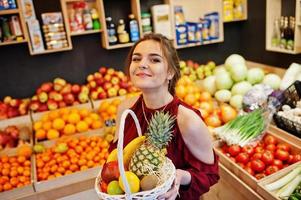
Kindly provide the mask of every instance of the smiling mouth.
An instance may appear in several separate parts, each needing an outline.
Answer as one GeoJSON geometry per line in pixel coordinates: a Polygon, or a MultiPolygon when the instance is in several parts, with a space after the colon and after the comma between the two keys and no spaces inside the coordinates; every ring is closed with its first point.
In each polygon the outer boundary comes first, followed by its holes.
{"type": "Polygon", "coordinates": [[[151,75],[144,73],[143,73],[139,72],[141,73],[136,73],[136,76],[141,77],[151,77],[151,75]]]}

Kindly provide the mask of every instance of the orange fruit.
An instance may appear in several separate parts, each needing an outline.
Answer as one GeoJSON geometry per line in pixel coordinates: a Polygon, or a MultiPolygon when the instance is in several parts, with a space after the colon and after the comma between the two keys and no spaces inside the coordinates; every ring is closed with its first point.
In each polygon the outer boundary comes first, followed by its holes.
{"type": "Polygon", "coordinates": [[[50,120],[55,120],[53,119],[59,118],[60,115],[58,110],[54,110],[56,111],[50,111],[48,114],[50,120]]]}
{"type": "Polygon", "coordinates": [[[34,123],[33,129],[36,131],[42,128],[43,123],[41,122],[43,121],[38,121],[34,123]]]}
{"type": "Polygon", "coordinates": [[[12,185],[8,182],[3,185],[3,189],[6,191],[12,189],[12,185]]]}
{"type": "Polygon", "coordinates": [[[116,114],[117,112],[117,107],[114,105],[109,105],[107,109],[107,113],[110,115],[116,114]]]}
{"type": "Polygon", "coordinates": [[[99,121],[93,121],[91,126],[93,130],[94,129],[98,129],[102,127],[103,125],[102,121],[98,120],[99,121]]]}
{"type": "Polygon", "coordinates": [[[88,124],[84,121],[79,121],[76,125],[76,130],[79,132],[84,132],[88,130],[89,128],[88,124]]]}
{"type": "Polygon", "coordinates": [[[90,117],[85,117],[84,120],[89,126],[93,123],[93,119],[90,117]]]}
{"type": "Polygon", "coordinates": [[[200,93],[200,95],[199,100],[202,101],[208,101],[212,100],[212,97],[210,93],[206,91],[204,91],[200,93]]]}
{"type": "Polygon", "coordinates": [[[49,129],[51,130],[48,130],[47,134],[47,138],[50,139],[54,139],[59,138],[60,134],[57,130],[53,129],[49,129]]]}
{"type": "Polygon", "coordinates": [[[1,172],[3,176],[5,176],[9,175],[10,171],[8,168],[4,168],[4,170],[3,168],[1,172]]]}
{"type": "Polygon", "coordinates": [[[119,106],[120,102],[121,104],[121,100],[118,98],[117,98],[113,100],[112,99],[111,104],[112,104],[116,106],[116,107],[119,106]]]}
{"type": "Polygon", "coordinates": [[[194,94],[190,93],[188,94],[184,97],[184,103],[185,101],[188,105],[192,105],[195,104],[197,100],[194,94]]]}
{"type": "Polygon", "coordinates": [[[68,118],[68,122],[74,124],[78,123],[80,120],[80,115],[77,113],[73,112],[69,114],[68,118]]]}
{"type": "Polygon", "coordinates": [[[17,152],[18,156],[23,156],[27,158],[29,158],[32,154],[32,149],[29,145],[25,144],[23,145],[22,145],[18,148],[17,152]]]}
{"type": "Polygon", "coordinates": [[[49,117],[48,114],[44,114],[41,118],[41,121],[44,122],[49,121],[49,117]]]}
{"type": "Polygon", "coordinates": [[[83,171],[88,169],[89,168],[85,165],[84,165],[80,167],[80,171],[83,171]]]}
{"type": "Polygon", "coordinates": [[[62,108],[60,109],[59,110],[59,114],[62,115],[69,114],[69,109],[67,108],[62,108]]]}
{"type": "Polygon", "coordinates": [[[18,156],[17,159],[18,163],[22,164],[23,163],[26,161],[26,157],[24,156],[18,156]]]}
{"type": "Polygon", "coordinates": [[[63,133],[67,135],[71,135],[75,133],[76,131],[76,127],[72,124],[68,124],[64,127],[63,132],[63,133]]]}
{"type": "Polygon", "coordinates": [[[95,120],[99,120],[100,116],[98,114],[94,113],[90,113],[90,115],[89,116],[93,119],[91,120],[97,121],[95,120]]]}
{"type": "Polygon", "coordinates": [[[65,126],[65,121],[64,120],[60,118],[55,118],[57,119],[54,119],[52,123],[52,127],[57,130],[62,130],[65,126]]]}
{"type": "Polygon", "coordinates": [[[1,157],[1,162],[4,163],[8,162],[9,159],[7,155],[5,155],[1,157]]]}
{"type": "Polygon", "coordinates": [[[37,129],[35,133],[37,140],[42,140],[46,138],[46,131],[43,129],[38,129],[38,131],[37,129]]]}
{"type": "Polygon", "coordinates": [[[107,108],[110,104],[108,101],[103,101],[100,105],[98,111],[101,112],[105,112],[107,108]]]}
{"type": "Polygon", "coordinates": [[[175,89],[176,94],[180,99],[184,99],[184,97],[185,97],[187,93],[185,87],[182,85],[177,85],[175,89]]]}
{"type": "Polygon", "coordinates": [[[204,102],[201,102],[200,104],[200,108],[207,111],[209,114],[213,111],[214,108],[213,103],[212,101],[208,101],[204,102]]]}
{"type": "Polygon", "coordinates": [[[42,124],[42,128],[47,131],[48,130],[52,128],[52,124],[51,121],[46,121],[42,124]]]}
{"type": "Polygon", "coordinates": [[[90,112],[85,108],[81,109],[80,108],[79,113],[82,119],[88,116],[90,112]]]}

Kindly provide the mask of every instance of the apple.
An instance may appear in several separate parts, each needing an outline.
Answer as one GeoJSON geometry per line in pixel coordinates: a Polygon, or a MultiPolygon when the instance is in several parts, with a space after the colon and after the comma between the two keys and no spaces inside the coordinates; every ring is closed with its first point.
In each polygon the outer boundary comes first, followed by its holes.
{"type": "Polygon", "coordinates": [[[98,92],[96,91],[92,91],[90,96],[92,100],[94,100],[98,99],[98,92]]]}
{"type": "Polygon", "coordinates": [[[0,131],[0,146],[5,147],[12,139],[12,137],[4,132],[2,131],[0,131]]]}
{"type": "Polygon", "coordinates": [[[59,83],[54,83],[54,90],[60,92],[64,86],[65,85],[57,84],[59,83]]]}
{"type": "Polygon", "coordinates": [[[97,84],[96,81],[92,80],[94,81],[90,81],[88,84],[90,88],[96,88],[97,84]]]}
{"type": "Polygon", "coordinates": [[[121,88],[127,89],[129,86],[128,82],[126,81],[121,81],[119,84],[121,88]]]}
{"type": "Polygon", "coordinates": [[[121,77],[121,81],[126,82],[130,81],[128,80],[130,79],[126,76],[125,75],[122,79],[121,77]]]}
{"type": "Polygon", "coordinates": [[[93,81],[94,80],[94,76],[91,74],[87,76],[87,82],[93,81]]]}
{"type": "Polygon", "coordinates": [[[67,105],[72,105],[75,100],[75,98],[73,94],[71,93],[67,93],[69,94],[64,94],[63,96],[63,100],[66,104],[67,105]]]}
{"type": "Polygon", "coordinates": [[[0,113],[0,120],[3,120],[8,118],[8,117],[7,113],[1,112],[0,113]]]}
{"type": "Polygon", "coordinates": [[[62,86],[66,85],[67,82],[65,82],[67,81],[61,78],[55,78],[53,82],[54,84],[58,84],[62,86]]]}
{"type": "Polygon", "coordinates": [[[123,88],[121,88],[120,90],[119,88],[118,95],[121,96],[122,96],[127,94],[127,90],[123,88]]]}
{"type": "Polygon", "coordinates": [[[107,82],[105,84],[104,82],[103,89],[107,91],[110,87],[111,89],[113,85],[111,84],[113,83],[107,82]]]}
{"type": "Polygon", "coordinates": [[[4,97],[3,101],[5,104],[9,104],[9,103],[12,99],[13,98],[9,96],[5,96],[7,97],[4,97]]]}
{"type": "Polygon", "coordinates": [[[20,105],[22,101],[19,99],[12,99],[9,103],[9,104],[11,107],[15,107],[16,108],[20,106],[18,105],[20,105]]]}
{"type": "Polygon", "coordinates": [[[189,67],[193,67],[194,62],[191,60],[187,60],[186,63],[187,66],[189,67]]]}
{"type": "Polygon", "coordinates": [[[28,104],[23,102],[23,103],[20,104],[18,108],[20,115],[24,115],[28,113],[27,112],[28,104]]]}
{"type": "Polygon", "coordinates": [[[35,112],[36,111],[37,111],[40,105],[40,102],[37,100],[32,100],[29,105],[29,109],[35,112]]]}
{"type": "Polygon", "coordinates": [[[37,95],[33,95],[35,96],[32,96],[31,100],[36,101],[34,100],[38,100],[38,99],[37,95]]]}
{"type": "Polygon", "coordinates": [[[58,105],[56,101],[52,99],[49,99],[47,102],[48,110],[54,110],[58,108],[58,105]]]}
{"type": "Polygon", "coordinates": [[[81,89],[80,85],[76,84],[73,84],[71,88],[72,93],[74,94],[78,94],[79,93],[81,89]]]}
{"type": "Polygon", "coordinates": [[[40,103],[37,111],[39,112],[43,112],[48,110],[48,107],[46,103],[40,103]]]}
{"type": "Polygon", "coordinates": [[[38,94],[38,98],[40,102],[45,103],[48,99],[48,94],[45,92],[40,92],[42,93],[38,94]]]}
{"type": "Polygon", "coordinates": [[[36,92],[36,94],[39,94],[43,92],[42,88],[38,88],[36,92]]]}
{"type": "Polygon", "coordinates": [[[115,85],[119,84],[120,80],[117,76],[113,76],[111,79],[111,83],[114,85],[115,85]]]}
{"type": "Polygon", "coordinates": [[[44,153],[42,152],[46,151],[46,149],[44,145],[40,143],[36,144],[33,146],[33,151],[36,153],[44,153]]]}
{"type": "Polygon", "coordinates": [[[102,169],[101,176],[102,180],[108,183],[114,180],[118,180],[118,179],[120,175],[119,169],[118,166],[118,162],[116,161],[112,161],[104,164],[102,169]]]}
{"type": "Polygon", "coordinates": [[[19,116],[20,114],[17,108],[9,107],[7,113],[8,117],[10,118],[19,116]]]}
{"type": "Polygon", "coordinates": [[[57,92],[55,96],[54,97],[55,102],[56,101],[60,101],[64,99],[63,98],[62,94],[58,93],[57,92]]]}
{"type": "Polygon", "coordinates": [[[47,83],[43,83],[40,87],[42,91],[47,93],[51,91],[53,88],[53,83],[51,82],[45,82],[47,83]]]}
{"type": "Polygon", "coordinates": [[[104,89],[100,86],[96,88],[98,89],[95,91],[99,92],[97,93],[104,92],[104,89]]]}
{"type": "Polygon", "coordinates": [[[67,106],[65,102],[63,101],[59,101],[58,104],[59,108],[62,108],[67,106]]]}
{"type": "Polygon", "coordinates": [[[97,79],[102,78],[103,77],[101,73],[97,72],[95,72],[94,75],[94,80],[97,79]]]}
{"type": "Polygon", "coordinates": [[[100,66],[99,71],[102,75],[105,75],[107,72],[107,68],[105,67],[101,67],[100,66]]]}
{"type": "Polygon", "coordinates": [[[103,77],[101,78],[99,78],[95,79],[95,81],[98,86],[102,86],[103,85],[105,81],[103,77]]]}
{"type": "Polygon", "coordinates": [[[11,135],[13,139],[19,139],[19,129],[16,127],[18,126],[12,125],[8,126],[4,129],[4,132],[6,132],[6,134],[11,135]]]}
{"type": "Polygon", "coordinates": [[[181,70],[183,68],[187,66],[186,65],[185,61],[181,60],[179,63],[180,67],[181,70]]]}
{"type": "Polygon", "coordinates": [[[108,82],[110,82],[112,78],[113,77],[109,74],[107,74],[104,76],[104,80],[108,82]]]}
{"type": "Polygon", "coordinates": [[[108,97],[113,97],[117,96],[117,89],[113,87],[114,88],[109,88],[107,92],[108,93],[108,97]]]}
{"type": "Polygon", "coordinates": [[[87,102],[89,98],[87,93],[81,92],[78,97],[80,103],[86,103],[87,102]]]}
{"type": "Polygon", "coordinates": [[[71,87],[72,87],[71,84],[67,83],[69,84],[67,84],[64,86],[63,87],[61,91],[60,92],[61,94],[65,94],[70,93],[72,92],[71,87]]]}
{"type": "Polygon", "coordinates": [[[98,95],[98,99],[106,99],[107,98],[107,94],[104,90],[102,93],[101,91],[98,95]]]}
{"type": "Polygon", "coordinates": [[[88,94],[89,92],[89,88],[88,87],[83,85],[82,87],[81,85],[81,92],[79,93],[83,93],[88,94]]]}
{"type": "Polygon", "coordinates": [[[119,72],[116,72],[117,77],[121,79],[126,76],[125,75],[122,71],[121,71],[117,71],[119,72]]]}
{"type": "Polygon", "coordinates": [[[109,68],[107,71],[107,74],[112,75],[116,72],[115,71],[113,68],[109,68]]]}
{"type": "Polygon", "coordinates": [[[193,64],[193,69],[197,69],[200,65],[196,62],[193,64]]]}

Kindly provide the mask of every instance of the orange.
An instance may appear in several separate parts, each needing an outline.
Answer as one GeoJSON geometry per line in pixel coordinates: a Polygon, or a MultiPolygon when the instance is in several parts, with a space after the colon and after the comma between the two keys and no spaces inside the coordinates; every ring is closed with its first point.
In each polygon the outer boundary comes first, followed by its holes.
{"type": "Polygon", "coordinates": [[[80,170],[83,171],[88,169],[89,168],[85,165],[84,165],[80,167],[80,170]]]}
{"type": "Polygon", "coordinates": [[[42,126],[45,131],[46,129],[46,131],[51,129],[52,128],[52,124],[51,121],[45,121],[42,126]]]}
{"type": "Polygon", "coordinates": [[[16,187],[18,185],[19,181],[20,180],[16,177],[12,177],[10,180],[11,185],[14,187],[16,187]]]}
{"type": "Polygon", "coordinates": [[[37,160],[37,163],[36,164],[38,168],[42,168],[44,165],[44,164],[43,160],[37,160]]]}
{"type": "Polygon", "coordinates": [[[62,130],[65,126],[65,121],[63,119],[59,118],[55,119],[54,120],[52,123],[52,127],[57,130],[62,130]]]}
{"type": "Polygon", "coordinates": [[[82,119],[88,116],[90,112],[85,108],[81,109],[80,108],[79,113],[82,119]]]}
{"type": "Polygon", "coordinates": [[[90,117],[85,117],[84,120],[89,126],[93,123],[93,119],[90,117]]]}
{"type": "Polygon", "coordinates": [[[94,129],[97,129],[102,127],[103,125],[103,123],[99,120],[97,121],[93,121],[91,126],[93,130],[94,129]]]}
{"type": "Polygon", "coordinates": [[[66,122],[68,122],[69,114],[63,114],[62,117],[62,119],[66,122]]]}
{"type": "Polygon", "coordinates": [[[82,166],[86,164],[88,162],[84,159],[80,159],[79,161],[78,159],[78,165],[82,166]]]}
{"type": "Polygon", "coordinates": [[[38,131],[37,129],[35,133],[37,140],[42,140],[46,138],[46,131],[43,129],[38,129],[38,131]]]}
{"type": "Polygon", "coordinates": [[[59,114],[62,115],[69,114],[69,109],[67,108],[62,108],[60,109],[59,110],[59,114]]]}
{"type": "Polygon", "coordinates": [[[5,176],[9,175],[10,171],[8,168],[4,168],[4,170],[3,168],[1,172],[3,176],[5,176]]]}
{"type": "Polygon", "coordinates": [[[212,98],[211,94],[209,92],[205,91],[204,91],[202,92],[201,93],[199,99],[201,101],[210,101],[212,98]]]}
{"type": "Polygon", "coordinates": [[[191,93],[187,94],[184,98],[184,103],[185,101],[188,105],[192,105],[195,104],[195,103],[197,100],[194,94],[191,93]]]}
{"type": "Polygon", "coordinates": [[[47,138],[50,139],[54,139],[59,138],[60,134],[57,130],[53,129],[49,129],[51,130],[48,130],[47,134],[47,138]]]}
{"type": "Polygon", "coordinates": [[[78,170],[79,169],[78,165],[74,164],[71,164],[69,168],[72,172],[74,172],[78,170]]]}
{"type": "Polygon", "coordinates": [[[76,131],[76,127],[72,124],[68,124],[64,127],[63,132],[63,133],[67,135],[71,135],[75,133],[76,131]]]}
{"type": "Polygon", "coordinates": [[[53,120],[59,117],[60,115],[58,111],[56,110],[54,111],[50,111],[48,114],[50,120],[53,120]]]}
{"type": "Polygon", "coordinates": [[[74,173],[70,170],[66,170],[65,175],[71,174],[74,173]]]}
{"type": "Polygon", "coordinates": [[[121,102],[121,100],[117,98],[113,100],[112,99],[111,104],[112,104],[116,106],[118,106],[121,102]]]}
{"type": "Polygon", "coordinates": [[[185,97],[187,93],[185,87],[182,85],[177,85],[175,90],[176,94],[180,99],[184,99],[184,97],[185,97]]]}
{"type": "Polygon", "coordinates": [[[114,105],[109,105],[107,109],[107,113],[110,115],[116,114],[117,112],[117,107],[114,105]]]}
{"type": "Polygon", "coordinates": [[[25,170],[23,173],[24,176],[26,177],[30,177],[30,170],[25,170]]]}
{"type": "Polygon", "coordinates": [[[91,113],[89,116],[93,119],[91,120],[96,120],[94,121],[99,120],[99,118],[100,118],[98,114],[94,113],[91,113]]]}
{"type": "Polygon", "coordinates": [[[17,159],[18,163],[22,164],[23,163],[26,161],[26,157],[24,156],[18,156],[17,159]]]}
{"type": "Polygon", "coordinates": [[[26,160],[23,165],[26,166],[28,166],[28,168],[31,164],[30,160],[26,160]]]}
{"type": "Polygon", "coordinates": [[[43,124],[42,121],[38,121],[36,122],[35,122],[33,127],[36,132],[38,130],[41,129],[43,124]]]}
{"type": "Polygon", "coordinates": [[[4,163],[8,162],[9,159],[7,155],[5,155],[1,157],[1,162],[4,163]]]}
{"type": "Polygon", "coordinates": [[[78,123],[80,120],[80,115],[77,113],[73,112],[69,114],[68,118],[68,122],[74,124],[78,123]]]}
{"type": "Polygon", "coordinates": [[[23,156],[27,158],[29,158],[32,154],[32,149],[29,145],[25,144],[21,146],[20,146],[17,151],[19,151],[16,153],[20,156],[23,156]]]}
{"type": "Polygon", "coordinates": [[[76,125],[76,130],[79,132],[84,132],[88,130],[89,128],[88,124],[84,121],[79,121],[76,125]]]}
{"type": "Polygon", "coordinates": [[[98,111],[101,112],[105,112],[107,108],[110,104],[108,101],[103,101],[100,105],[98,111]]]}
{"type": "Polygon", "coordinates": [[[70,165],[70,162],[66,160],[64,162],[63,160],[62,167],[65,167],[63,168],[68,169],[70,165]]]}
{"type": "Polygon", "coordinates": [[[16,170],[11,170],[10,173],[10,177],[16,177],[18,175],[18,171],[16,170]]]}
{"type": "Polygon", "coordinates": [[[44,122],[49,121],[49,117],[48,114],[44,114],[41,118],[41,121],[44,122]]]}
{"type": "Polygon", "coordinates": [[[3,185],[3,189],[6,191],[12,189],[12,185],[8,182],[3,185]]]}

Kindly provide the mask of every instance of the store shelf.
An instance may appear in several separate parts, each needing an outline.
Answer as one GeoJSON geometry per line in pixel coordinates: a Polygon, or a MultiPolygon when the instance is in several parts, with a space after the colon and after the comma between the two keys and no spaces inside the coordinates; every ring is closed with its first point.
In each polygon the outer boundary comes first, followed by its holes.
{"type": "Polygon", "coordinates": [[[0,43],[0,46],[12,45],[15,44],[25,43],[28,41],[26,40],[22,40],[20,41],[16,41],[4,42],[0,43]]]}
{"type": "Polygon", "coordinates": [[[71,36],[75,36],[86,35],[90,34],[101,33],[102,31],[102,29],[97,29],[99,30],[91,30],[80,32],[71,32],[71,36]]]}
{"type": "Polygon", "coordinates": [[[72,50],[72,47],[70,46],[68,47],[59,49],[47,50],[46,50],[42,52],[31,52],[31,55],[38,55],[52,53],[65,51],[72,50]]]}
{"type": "Polygon", "coordinates": [[[248,18],[245,18],[241,19],[236,19],[229,21],[224,21],[224,23],[238,22],[242,21],[246,21],[247,19],[248,18]]]}
{"type": "Polygon", "coordinates": [[[299,52],[294,50],[290,50],[274,47],[269,47],[267,48],[266,49],[266,50],[271,51],[282,53],[293,54],[299,54],[299,52]]]}
{"type": "Polygon", "coordinates": [[[107,46],[106,49],[110,49],[109,50],[113,49],[124,48],[133,46],[134,43],[128,43],[124,44],[119,44],[107,46]]]}
{"type": "Polygon", "coordinates": [[[185,45],[178,45],[177,44],[176,49],[180,49],[192,47],[201,46],[210,44],[219,43],[223,41],[222,39],[215,39],[217,40],[206,41],[202,43],[193,43],[185,45]]]}
{"type": "Polygon", "coordinates": [[[0,15],[5,15],[14,14],[18,14],[19,13],[19,9],[8,9],[6,10],[2,10],[0,11],[0,15]]]}

